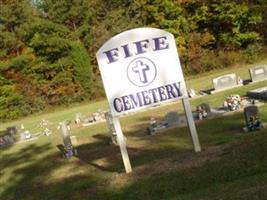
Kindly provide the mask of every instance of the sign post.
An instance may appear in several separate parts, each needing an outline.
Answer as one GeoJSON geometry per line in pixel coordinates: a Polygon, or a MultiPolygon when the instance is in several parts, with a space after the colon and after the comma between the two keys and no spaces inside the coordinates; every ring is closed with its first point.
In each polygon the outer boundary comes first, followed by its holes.
{"type": "Polygon", "coordinates": [[[103,82],[111,113],[113,117],[115,127],[126,172],[131,172],[131,167],[124,138],[120,125],[118,117],[126,114],[157,105],[165,103],[172,102],[182,99],[194,147],[196,152],[200,151],[200,146],[188,99],[187,91],[181,66],[176,47],[175,39],[173,35],[163,30],[152,28],[136,28],[119,34],[113,37],[104,44],[98,51],[96,55],[103,82]]]}
{"type": "Polygon", "coordinates": [[[115,130],[117,135],[117,139],[120,147],[120,149],[122,156],[125,169],[126,173],[128,173],[132,172],[132,170],[128,154],[126,146],[126,144],[124,136],[122,132],[119,120],[117,117],[114,117],[113,120],[115,130]]]}
{"type": "Polygon", "coordinates": [[[195,152],[199,152],[201,151],[201,147],[199,141],[196,129],[190,105],[189,100],[188,98],[183,98],[182,101],[186,116],[188,126],[190,131],[191,137],[195,152]]]}

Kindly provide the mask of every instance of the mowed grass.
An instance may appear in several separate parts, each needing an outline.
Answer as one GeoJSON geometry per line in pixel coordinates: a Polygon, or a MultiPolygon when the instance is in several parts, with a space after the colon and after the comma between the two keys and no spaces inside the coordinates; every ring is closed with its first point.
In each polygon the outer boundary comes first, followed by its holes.
{"type": "MultiPolygon", "coordinates": [[[[67,199],[177,199],[185,200],[196,199],[229,200],[227,199],[246,200],[267,199],[267,129],[251,133],[243,133],[242,128],[245,124],[243,112],[233,112],[226,115],[197,122],[196,124],[203,152],[194,153],[189,132],[187,127],[171,128],[164,132],[151,137],[145,132],[151,116],[161,119],[171,112],[184,113],[180,102],[162,106],[121,118],[121,123],[123,131],[127,138],[128,151],[133,169],[132,174],[125,174],[119,148],[109,144],[109,135],[105,122],[87,127],[71,124],[71,134],[77,136],[78,142],[78,156],[68,159],[63,158],[57,146],[62,143],[62,137],[56,128],[59,122],[65,120],[73,120],[76,112],[81,112],[83,116],[87,116],[94,111],[107,108],[107,102],[105,100],[94,103],[78,105],[73,107],[49,112],[2,124],[0,130],[14,124],[18,125],[22,124],[34,133],[40,131],[39,122],[43,119],[49,120],[49,126],[54,132],[48,137],[43,136],[28,142],[14,145],[5,149],[0,149],[0,199],[6,200],[67,199]]],[[[193,111],[199,103],[207,102],[216,107],[221,105],[225,97],[231,94],[245,95],[248,90],[266,86],[267,81],[265,81],[210,95],[203,96],[190,100],[193,111]]],[[[211,80],[211,76],[230,73],[229,70],[220,71],[194,78],[190,78],[186,83],[197,90],[211,80]]],[[[267,105],[263,105],[260,109],[262,120],[267,122],[267,105]]],[[[247,67],[235,67],[234,72],[240,72],[247,71],[247,67]]],[[[212,86],[207,85],[207,89],[212,86]]]]}

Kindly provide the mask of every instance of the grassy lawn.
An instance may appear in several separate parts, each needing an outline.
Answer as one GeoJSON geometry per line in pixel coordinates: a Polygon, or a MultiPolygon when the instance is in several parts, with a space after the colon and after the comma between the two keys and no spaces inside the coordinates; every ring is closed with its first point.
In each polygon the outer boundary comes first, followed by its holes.
{"type": "MultiPolygon", "coordinates": [[[[78,155],[69,159],[64,159],[56,145],[62,144],[62,138],[56,127],[61,120],[73,120],[76,112],[81,112],[84,117],[99,109],[106,109],[108,103],[104,100],[94,103],[83,104],[67,108],[62,108],[49,112],[6,123],[0,125],[0,131],[11,125],[24,124],[25,128],[35,133],[41,130],[38,124],[43,119],[49,120],[49,126],[54,132],[48,137],[43,136],[35,140],[14,145],[5,149],[0,149],[0,200],[34,200],[53,199],[57,200],[74,199],[141,199],[168,199],[187,200],[191,199],[212,200],[262,200],[267,199],[267,138],[266,129],[256,132],[246,134],[241,131],[245,123],[242,112],[235,112],[222,116],[201,121],[196,124],[203,151],[199,153],[194,153],[187,127],[177,128],[172,128],[167,131],[154,136],[148,136],[145,130],[151,116],[161,119],[170,112],[176,111],[183,113],[181,102],[170,104],[134,114],[121,119],[123,131],[127,138],[128,151],[133,169],[132,174],[125,174],[119,148],[108,144],[109,137],[105,122],[87,127],[71,124],[71,134],[77,136],[78,142],[78,155]]],[[[193,111],[198,104],[206,102],[215,107],[220,106],[227,95],[234,94],[245,95],[247,91],[267,85],[267,81],[265,81],[214,94],[199,97],[190,100],[193,111]]],[[[239,66],[225,70],[217,70],[203,76],[187,77],[187,85],[197,90],[211,88],[211,78],[220,75],[234,72],[247,80],[249,66],[239,66]]],[[[267,104],[260,107],[261,118],[267,123],[267,104]]]]}

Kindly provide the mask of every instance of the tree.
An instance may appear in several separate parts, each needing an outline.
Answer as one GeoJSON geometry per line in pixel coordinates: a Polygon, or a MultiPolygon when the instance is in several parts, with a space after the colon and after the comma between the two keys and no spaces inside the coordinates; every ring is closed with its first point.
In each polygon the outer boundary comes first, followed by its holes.
{"type": "Polygon", "coordinates": [[[224,0],[220,1],[216,0],[201,1],[196,2],[197,6],[192,3],[191,8],[197,8],[195,10],[193,19],[195,20],[198,26],[198,31],[201,32],[208,30],[216,39],[216,48],[225,47],[223,48],[229,49],[245,47],[249,44],[259,40],[260,38],[259,34],[255,31],[253,31],[253,26],[257,25],[261,21],[261,17],[253,13],[246,4],[242,3],[238,3],[234,1],[228,0],[224,0]]]}
{"type": "Polygon", "coordinates": [[[5,1],[1,0],[0,3],[1,6],[0,13],[0,58],[3,57],[1,58],[8,56],[16,56],[20,55],[22,50],[24,46],[24,42],[23,39],[20,34],[21,33],[21,29],[25,23],[29,22],[30,18],[31,18],[32,10],[30,6],[29,1],[25,0],[21,0],[17,1],[13,0],[9,0],[5,1]]]}

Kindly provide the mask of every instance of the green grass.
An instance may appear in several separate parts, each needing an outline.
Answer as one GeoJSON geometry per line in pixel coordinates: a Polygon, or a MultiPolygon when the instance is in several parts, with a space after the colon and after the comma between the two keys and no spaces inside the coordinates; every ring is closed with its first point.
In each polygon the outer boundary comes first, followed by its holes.
{"type": "MultiPolygon", "coordinates": [[[[250,79],[249,71],[249,67],[250,68],[256,65],[257,64],[246,65],[239,65],[241,64],[225,69],[225,68],[208,72],[203,76],[203,74],[201,74],[193,76],[189,76],[184,79],[186,79],[187,87],[189,88],[193,88],[196,90],[206,90],[212,88],[212,79],[222,75],[234,73],[238,76],[240,76],[243,80],[247,80],[250,79]]],[[[263,60],[259,63],[258,64],[265,64],[267,63],[267,59],[265,60],[263,60]]]]}
{"type": "MultiPolygon", "coordinates": [[[[81,112],[85,117],[100,108],[106,109],[108,103],[104,100],[99,102],[63,108],[18,120],[0,124],[0,130],[15,124],[24,124],[25,128],[35,132],[40,131],[39,122],[43,119],[49,120],[49,126],[54,132],[48,137],[43,136],[36,140],[14,145],[4,149],[0,149],[0,200],[34,200],[51,199],[55,200],[90,199],[164,199],[187,200],[194,199],[209,200],[260,200],[267,199],[267,138],[266,129],[257,132],[245,134],[241,131],[245,122],[242,112],[234,112],[230,114],[202,121],[196,124],[203,151],[199,153],[194,153],[189,133],[186,127],[170,129],[166,132],[153,136],[148,136],[145,129],[151,116],[161,118],[173,111],[183,112],[181,102],[171,104],[151,109],[121,118],[121,123],[124,133],[127,137],[128,151],[133,169],[132,174],[125,174],[119,148],[108,144],[109,137],[105,122],[87,127],[81,127],[74,124],[71,125],[71,134],[78,137],[78,156],[68,159],[63,159],[57,145],[62,144],[62,138],[56,127],[61,120],[73,120],[76,112],[81,112]]],[[[227,95],[236,94],[245,95],[248,90],[266,86],[267,81],[265,81],[189,100],[193,110],[198,103],[207,102],[214,106],[220,106],[227,95]]],[[[241,72],[247,73],[248,66],[225,70],[215,71],[201,77],[189,78],[187,84],[196,89],[202,86],[207,88],[212,87],[206,83],[211,81],[211,77],[221,74],[231,73],[231,70],[243,76],[241,72]]],[[[263,121],[267,122],[267,105],[263,105],[260,110],[263,121]]]]}

